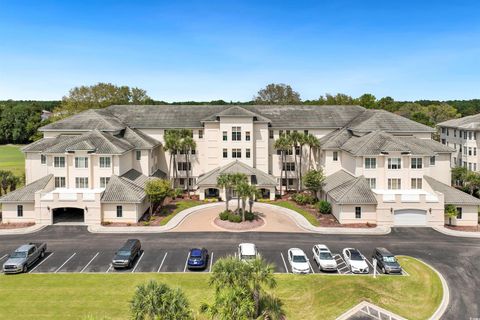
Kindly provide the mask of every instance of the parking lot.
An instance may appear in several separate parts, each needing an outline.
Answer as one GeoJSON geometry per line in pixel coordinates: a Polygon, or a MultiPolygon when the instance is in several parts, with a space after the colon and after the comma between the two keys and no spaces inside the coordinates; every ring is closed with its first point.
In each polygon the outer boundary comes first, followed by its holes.
{"type": "MultiPolygon", "coordinates": [[[[189,249],[161,249],[154,247],[144,247],[134,262],[132,268],[126,269],[116,269],[112,267],[111,262],[116,250],[94,250],[82,248],[71,250],[66,250],[62,248],[57,249],[49,247],[47,242],[47,250],[45,256],[29,268],[29,273],[109,273],[128,272],[132,273],[145,272],[191,272],[187,267],[189,249]]],[[[292,273],[287,257],[289,248],[286,247],[282,250],[275,250],[258,245],[258,250],[261,256],[274,265],[276,273],[292,273]]],[[[196,270],[192,272],[210,272],[215,261],[226,256],[237,256],[237,247],[232,245],[231,249],[219,248],[209,248],[209,258],[207,267],[203,270],[196,270]]],[[[331,252],[338,265],[338,272],[325,272],[325,274],[352,274],[340,252],[331,252]]],[[[312,248],[315,243],[310,246],[299,246],[309,258],[310,273],[322,273],[313,257],[312,248]]],[[[369,268],[369,273],[373,275],[373,266],[368,253],[364,252],[369,268]]],[[[0,252],[0,263],[6,262],[8,252],[0,252]]],[[[119,241],[119,247],[123,243],[119,241]]]]}

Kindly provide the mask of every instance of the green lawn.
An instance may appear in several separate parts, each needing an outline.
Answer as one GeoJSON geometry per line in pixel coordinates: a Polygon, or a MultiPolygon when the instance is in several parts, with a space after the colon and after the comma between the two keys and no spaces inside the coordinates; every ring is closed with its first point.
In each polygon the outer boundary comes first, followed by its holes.
{"type": "Polygon", "coordinates": [[[189,208],[203,204],[206,202],[194,200],[183,200],[178,202],[177,201],[175,209],[163,219],[161,220],[160,225],[165,225],[177,214],[181,211],[189,208]]]}
{"type": "MultiPolygon", "coordinates": [[[[184,290],[196,313],[201,303],[211,301],[212,291],[208,286],[208,274],[172,274],[143,273],[129,274],[25,274],[13,276],[0,276],[0,319],[16,318],[27,319],[81,319],[89,315],[111,319],[129,319],[129,302],[137,285],[150,279],[164,282],[173,287],[179,287],[184,290]]],[[[284,303],[288,319],[334,319],[339,315],[363,300],[369,301],[399,314],[409,319],[426,319],[437,309],[442,297],[442,288],[440,280],[432,270],[418,260],[400,256],[399,260],[410,276],[379,276],[376,280],[369,276],[356,276],[314,275],[300,276],[288,274],[277,275],[278,285],[276,292],[284,303]]]]}
{"type": "Polygon", "coordinates": [[[20,151],[21,145],[0,145],[0,170],[7,170],[11,171],[18,176],[22,176],[25,170],[25,162],[23,153],[20,151]]]}
{"type": "Polygon", "coordinates": [[[293,210],[297,212],[303,216],[314,226],[320,226],[319,222],[315,216],[309,212],[305,210],[293,203],[288,201],[273,201],[267,203],[279,206],[293,210]]]}

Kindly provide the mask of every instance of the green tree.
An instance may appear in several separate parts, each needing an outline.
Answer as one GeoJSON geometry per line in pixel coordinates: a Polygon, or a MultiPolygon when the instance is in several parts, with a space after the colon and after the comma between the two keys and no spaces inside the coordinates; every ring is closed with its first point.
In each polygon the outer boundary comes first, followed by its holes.
{"type": "Polygon", "coordinates": [[[281,135],[274,143],[274,147],[275,149],[280,151],[281,167],[281,174],[279,190],[280,190],[280,196],[282,196],[282,184],[283,186],[282,179],[282,174],[285,173],[285,179],[287,186],[287,190],[288,188],[288,182],[285,165],[286,161],[286,155],[289,150],[291,150],[291,143],[287,136],[281,135]]]}
{"type": "Polygon", "coordinates": [[[181,133],[180,149],[182,150],[185,156],[186,166],[187,193],[190,198],[190,178],[192,167],[191,161],[191,157],[192,151],[196,149],[196,143],[193,138],[192,136],[193,134],[191,130],[182,130],[181,133]]]}
{"type": "Polygon", "coordinates": [[[452,223],[452,218],[456,217],[458,214],[456,207],[452,204],[446,204],[444,210],[445,215],[449,220],[449,224],[451,227],[452,223]]]}
{"type": "Polygon", "coordinates": [[[173,289],[162,283],[158,283],[152,279],[148,283],[139,285],[130,304],[133,320],[188,320],[193,318],[189,303],[184,293],[179,289],[173,289]]]}
{"type": "Polygon", "coordinates": [[[169,160],[169,175],[172,184],[172,188],[175,188],[176,184],[177,174],[177,158],[176,158],[181,146],[181,136],[179,130],[166,130],[164,137],[165,143],[164,150],[170,153],[169,160]]]}
{"type": "Polygon", "coordinates": [[[391,109],[392,109],[395,103],[394,99],[388,96],[386,97],[384,97],[378,100],[377,105],[378,108],[381,109],[392,111],[391,109]]]}
{"type": "Polygon", "coordinates": [[[257,258],[251,261],[250,268],[250,273],[249,280],[251,289],[253,294],[253,298],[255,303],[255,315],[258,316],[260,315],[260,301],[263,288],[271,289],[275,288],[277,284],[274,275],[274,269],[273,265],[267,263],[263,258],[257,258]]]}
{"type": "Polygon", "coordinates": [[[249,199],[250,207],[250,212],[252,212],[252,208],[254,199],[259,196],[259,192],[256,186],[248,184],[247,182],[241,182],[237,187],[237,193],[239,198],[241,198],[242,202],[242,221],[245,221],[246,201],[249,199]]]}
{"type": "Polygon", "coordinates": [[[465,187],[467,187],[471,195],[474,195],[475,191],[480,188],[480,174],[477,173],[472,171],[468,171],[465,177],[463,182],[465,187]]]}
{"type": "Polygon", "coordinates": [[[308,168],[311,169],[312,157],[311,158],[312,152],[312,150],[316,150],[320,149],[320,141],[317,137],[312,134],[308,134],[306,140],[306,144],[308,145],[309,151],[308,168]]]}
{"type": "Polygon", "coordinates": [[[259,104],[264,104],[287,105],[296,105],[301,104],[301,101],[299,93],[293,90],[290,85],[280,84],[273,84],[268,84],[265,88],[260,90],[254,98],[254,103],[259,104]]]}
{"type": "Polygon", "coordinates": [[[451,119],[457,118],[461,116],[458,112],[456,108],[450,105],[445,103],[440,103],[442,104],[436,104],[428,105],[426,108],[431,122],[436,125],[437,124],[444,121],[451,119]]]}
{"type": "Polygon", "coordinates": [[[231,176],[233,187],[236,190],[237,194],[237,212],[240,213],[240,202],[241,198],[239,194],[238,195],[238,190],[239,186],[243,184],[248,183],[248,178],[245,174],[241,173],[232,173],[231,176]]]}
{"type": "Polygon", "coordinates": [[[297,156],[297,151],[300,147],[299,143],[302,138],[302,134],[297,131],[294,131],[288,135],[290,143],[293,148],[294,158],[295,167],[296,187],[297,193],[300,189],[300,187],[299,180],[300,180],[299,175],[298,165],[297,156]]]}
{"type": "Polygon", "coordinates": [[[1,195],[3,189],[3,193],[6,195],[11,185],[12,180],[14,176],[12,172],[5,170],[0,170],[0,188],[1,186],[0,195],[1,195]]]}
{"type": "Polygon", "coordinates": [[[231,192],[233,187],[233,183],[234,183],[232,175],[228,173],[221,173],[217,178],[217,186],[220,188],[224,189],[225,193],[225,197],[226,211],[229,211],[229,202],[231,198],[231,192]]]}
{"type": "Polygon", "coordinates": [[[458,166],[451,169],[452,179],[453,182],[455,186],[463,186],[465,180],[468,172],[468,169],[462,166],[458,166]]]}
{"type": "Polygon", "coordinates": [[[300,190],[301,189],[303,188],[302,177],[303,157],[304,151],[304,147],[309,144],[309,139],[308,134],[302,133],[301,133],[298,140],[298,145],[300,150],[299,155],[298,177],[298,182],[300,190]]]}
{"type": "Polygon", "coordinates": [[[322,190],[324,183],[325,180],[325,176],[322,169],[321,168],[317,170],[314,169],[310,170],[305,174],[304,181],[305,188],[310,191],[315,198],[316,199],[318,199],[318,193],[322,190]]]}
{"type": "Polygon", "coordinates": [[[153,212],[154,205],[162,205],[165,199],[173,194],[173,189],[172,189],[169,181],[164,179],[154,178],[150,178],[147,182],[145,187],[145,191],[149,199],[150,203],[150,216],[153,212]]]}
{"type": "Polygon", "coordinates": [[[370,109],[372,109],[376,107],[377,105],[377,101],[375,96],[371,94],[367,93],[356,99],[358,104],[363,107],[370,109]]]}

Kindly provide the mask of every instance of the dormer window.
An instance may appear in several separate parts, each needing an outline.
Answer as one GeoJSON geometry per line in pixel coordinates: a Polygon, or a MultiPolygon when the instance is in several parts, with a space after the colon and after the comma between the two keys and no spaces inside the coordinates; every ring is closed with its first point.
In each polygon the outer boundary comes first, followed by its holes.
{"type": "Polygon", "coordinates": [[[392,169],[394,170],[401,169],[401,159],[399,158],[389,158],[388,161],[388,169],[392,169]]]}

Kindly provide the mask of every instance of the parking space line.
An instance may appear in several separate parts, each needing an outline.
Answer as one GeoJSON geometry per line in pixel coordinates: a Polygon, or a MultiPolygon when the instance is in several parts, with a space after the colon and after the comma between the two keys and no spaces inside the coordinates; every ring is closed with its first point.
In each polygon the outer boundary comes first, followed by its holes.
{"type": "Polygon", "coordinates": [[[157,271],[157,273],[160,272],[161,269],[166,258],[168,254],[168,252],[166,252],[157,271]]]}
{"type": "Polygon", "coordinates": [[[309,266],[313,274],[314,273],[315,275],[315,272],[309,260],[308,262],[309,266]]]}
{"type": "Polygon", "coordinates": [[[131,272],[134,273],[140,262],[144,255],[144,251],[143,250],[135,265],[131,272]]]}
{"type": "Polygon", "coordinates": [[[85,266],[80,272],[81,273],[83,273],[86,269],[93,261],[99,254],[99,252],[97,252],[89,262],[85,266]]]}
{"type": "MultiPolygon", "coordinates": [[[[370,259],[365,258],[367,259],[365,259],[368,265],[369,264],[371,266],[372,270],[373,273],[374,266],[373,265],[369,260],[370,259]]],[[[377,269],[377,273],[380,273],[378,271],[378,267],[377,269]]]]}
{"type": "Polygon", "coordinates": [[[54,271],[54,273],[58,273],[58,271],[70,261],[76,254],[76,252],[74,252],[61,266],[54,271]]]}
{"type": "Polygon", "coordinates": [[[207,272],[211,272],[213,262],[214,258],[214,254],[215,253],[211,252],[210,258],[210,262],[209,271],[207,272]]]}
{"type": "Polygon", "coordinates": [[[7,254],[3,255],[5,256],[0,257],[0,261],[7,257],[9,255],[7,254]]]}
{"type": "Polygon", "coordinates": [[[113,264],[109,264],[109,267],[106,271],[106,273],[109,273],[110,269],[111,271],[112,265],[113,264]]]}
{"type": "Polygon", "coordinates": [[[289,274],[289,271],[287,267],[287,265],[282,252],[280,252],[282,260],[283,260],[284,266],[287,274],[288,272],[289,274]]]}
{"type": "Polygon", "coordinates": [[[42,264],[52,256],[53,256],[54,252],[50,252],[52,253],[49,255],[39,263],[32,269],[27,273],[31,273],[35,270],[42,264]]]}
{"type": "Polygon", "coordinates": [[[187,253],[187,257],[185,263],[183,272],[186,272],[188,262],[188,258],[190,253],[187,253]]]}

